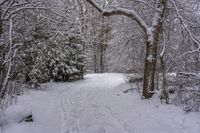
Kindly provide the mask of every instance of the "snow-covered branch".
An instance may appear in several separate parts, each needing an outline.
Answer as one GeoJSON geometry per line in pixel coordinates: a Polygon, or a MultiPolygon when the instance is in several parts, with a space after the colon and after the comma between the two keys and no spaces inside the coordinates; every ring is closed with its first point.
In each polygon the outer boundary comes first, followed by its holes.
{"type": "Polygon", "coordinates": [[[7,2],[9,0],[4,0],[0,3],[0,7],[1,6],[7,2]]]}
{"type": "Polygon", "coordinates": [[[157,8],[156,8],[147,2],[143,0],[133,0],[141,3],[143,3],[153,9],[159,12],[161,12],[161,10],[157,8]]]}
{"type": "MultiPolygon", "coordinates": [[[[7,16],[5,15],[10,11],[8,10],[15,9],[16,9],[16,7],[24,6],[30,2],[23,2],[25,3],[16,4],[12,3],[8,5],[10,6],[6,6],[5,8],[3,17],[7,16]]],[[[2,7],[3,7],[3,6],[2,5],[2,7]]]]}
{"type": "Polygon", "coordinates": [[[47,10],[50,8],[42,7],[22,7],[20,8],[19,8],[13,11],[7,15],[4,19],[4,20],[8,20],[12,15],[17,13],[23,10],[32,9],[38,9],[47,10]]]}
{"type": "Polygon", "coordinates": [[[186,52],[180,56],[182,57],[188,54],[193,54],[191,53],[199,52],[200,50],[200,42],[197,38],[189,29],[185,23],[185,21],[181,15],[177,6],[176,7],[176,2],[173,0],[171,0],[172,3],[174,7],[174,11],[175,10],[178,17],[180,21],[181,25],[187,32],[190,36],[193,41],[198,45],[198,48],[194,50],[186,52]]]}
{"type": "Polygon", "coordinates": [[[40,14],[40,16],[46,20],[50,21],[57,24],[65,24],[65,23],[51,18],[49,17],[43,16],[45,15],[40,14]]]}
{"type": "Polygon", "coordinates": [[[180,72],[178,73],[183,75],[197,77],[195,78],[200,79],[200,75],[195,73],[185,72],[180,72]]]}
{"type": "Polygon", "coordinates": [[[138,23],[145,33],[147,32],[147,29],[148,27],[145,21],[133,10],[131,10],[123,8],[117,8],[106,10],[101,8],[98,4],[91,0],[86,0],[101,13],[102,13],[102,15],[106,16],[119,15],[123,15],[128,17],[134,20],[138,23]]]}

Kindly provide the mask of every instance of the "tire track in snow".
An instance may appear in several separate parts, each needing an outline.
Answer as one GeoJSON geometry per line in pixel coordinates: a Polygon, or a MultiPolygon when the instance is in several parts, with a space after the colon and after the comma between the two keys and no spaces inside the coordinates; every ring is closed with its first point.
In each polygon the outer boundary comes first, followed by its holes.
{"type": "MultiPolygon", "coordinates": [[[[75,105],[78,103],[78,105],[81,105],[83,101],[84,103],[84,97],[82,97],[84,92],[78,91],[79,92],[73,91],[71,91],[70,94],[64,94],[61,96],[61,100],[60,103],[61,101],[62,117],[63,115],[62,120],[63,118],[62,123],[62,133],[74,133],[78,131],[79,131],[79,127],[77,123],[78,123],[79,119],[77,118],[82,114],[80,113],[84,111],[82,110],[78,110],[75,108],[79,108],[75,105]],[[71,100],[74,99],[75,99],[75,101],[71,100]]],[[[68,91],[67,93],[69,93],[68,91]]]]}
{"type": "Polygon", "coordinates": [[[94,91],[90,89],[86,89],[85,91],[81,91],[81,88],[74,91],[67,95],[63,95],[61,98],[61,105],[63,112],[64,113],[62,113],[64,117],[62,123],[63,133],[82,133],[82,131],[90,133],[96,132],[94,133],[113,133],[117,131],[118,130],[122,131],[124,133],[129,133],[129,132],[124,126],[119,119],[115,117],[112,113],[111,109],[107,109],[109,107],[100,105],[100,100],[101,98],[97,95],[97,91],[94,91]],[[116,127],[118,128],[116,131],[116,127]]]}

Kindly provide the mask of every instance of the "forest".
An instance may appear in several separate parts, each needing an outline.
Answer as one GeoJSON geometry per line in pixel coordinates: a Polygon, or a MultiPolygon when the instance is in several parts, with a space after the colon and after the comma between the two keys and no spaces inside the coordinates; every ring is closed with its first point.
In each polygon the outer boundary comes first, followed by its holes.
{"type": "MultiPolygon", "coordinates": [[[[49,105],[51,112],[49,110],[49,116],[44,117],[44,121],[57,118],[56,113],[57,109],[61,107],[61,118],[57,120],[63,119],[60,125],[52,130],[41,127],[42,130],[34,130],[33,133],[41,133],[45,132],[54,133],[135,133],[168,132],[171,125],[168,127],[170,120],[166,120],[164,126],[160,125],[155,132],[153,129],[154,125],[150,126],[152,130],[145,129],[144,126],[149,124],[152,119],[157,121],[153,124],[157,125],[161,119],[145,117],[147,119],[138,118],[143,125],[131,127],[127,121],[136,122],[132,120],[138,116],[131,116],[126,118],[125,111],[114,112],[121,108],[132,107],[141,108],[133,114],[139,113],[148,115],[157,114],[167,118],[169,113],[169,119],[177,116],[180,121],[173,121],[177,126],[184,125],[180,130],[172,129],[172,133],[186,132],[187,133],[200,133],[199,123],[200,117],[199,113],[200,107],[200,0],[55,0],[0,0],[0,133],[27,133],[30,127],[14,127],[10,126],[10,118],[18,124],[25,123],[31,116],[31,121],[36,122],[32,128],[42,124],[37,124],[37,120],[41,122],[43,106],[47,107],[48,101],[57,101],[58,103],[49,105]],[[140,110],[145,110],[145,105],[152,111],[144,113],[140,110]],[[109,127],[105,126],[106,121],[114,124],[109,127]],[[187,114],[192,113],[191,116],[180,115],[181,111],[187,114]],[[102,118],[97,120],[89,119],[97,116],[102,118]],[[113,94],[121,98],[119,102],[113,94]],[[99,114],[104,113],[108,120],[99,114]],[[72,119],[79,122],[71,124],[72,119]],[[171,109],[178,114],[170,113],[171,109]],[[161,113],[168,111],[165,116],[161,113]],[[185,117],[189,119],[186,123],[185,117]],[[189,120],[194,122],[189,124],[189,120]],[[82,110],[82,113],[76,113],[82,110]],[[90,123],[89,127],[86,123],[90,123]],[[131,106],[136,101],[135,105],[131,106]]],[[[49,124],[47,127],[54,123],[43,122],[49,124]]]]}

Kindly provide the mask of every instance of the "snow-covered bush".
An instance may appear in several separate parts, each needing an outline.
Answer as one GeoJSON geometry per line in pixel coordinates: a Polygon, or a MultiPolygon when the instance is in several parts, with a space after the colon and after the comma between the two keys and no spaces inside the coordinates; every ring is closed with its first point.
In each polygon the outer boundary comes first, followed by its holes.
{"type": "Polygon", "coordinates": [[[174,84],[170,86],[173,90],[174,92],[172,102],[177,105],[181,105],[183,106],[185,111],[199,111],[200,107],[200,82],[199,75],[194,73],[179,73],[176,75],[176,79],[174,80],[174,84]]]}
{"type": "Polygon", "coordinates": [[[39,82],[44,83],[42,82],[47,82],[51,80],[58,81],[65,81],[75,79],[79,79],[83,77],[84,69],[84,63],[83,42],[78,32],[71,33],[69,29],[69,32],[61,33],[60,32],[50,35],[42,26],[36,26],[33,33],[34,41],[30,42],[26,45],[20,49],[20,53],[18,57],[23,63],[19,64],[17,69],[18,73],[15,76],[20,79],[24,79],[25,82],[37,83],[39,82]]]}
{"type": "Polygon", "coordinates": [[[82,43],[80,39],[75,37],[71,37],[67,35],[65,35],[66,37],[65,38],[60,40],[56,40],[59,35],[58,36],[51,38],[50,37],[49,44],[48,44],[42,49],[43,44],[39,44],[42,50],[38,51],[38,55],[36,59],[35,65],[31,72],[31,75],[37,77],[38,80],[39,78],[39,81],[48,81],[52,79],[55,81],[66,81],[71,79],[72,78],[76,78],[73,76],[80,76],[76,79],[82,78],[84,63],[83,48],[81,43],[82,43]]]}

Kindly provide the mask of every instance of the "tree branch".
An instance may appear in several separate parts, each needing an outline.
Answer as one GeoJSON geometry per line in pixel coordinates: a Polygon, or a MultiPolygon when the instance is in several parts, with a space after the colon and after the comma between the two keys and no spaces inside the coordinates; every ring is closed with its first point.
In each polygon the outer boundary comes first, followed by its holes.
{"type": "Polygon", "coordinates": [[[160,12],[161,12],[161,10],[157,8],[155,8],[155,7],[151,5],[147,2],[143,0],[134,0],[140,3],[142,3],[157,11],[160,12]]]}
{"type": "Polygon", "coordinates": [[[200,50],[200,42],[196,36],[192,33],[185,23],[185,21],[181,15],[177,6],[176,5],[175,1],[173,0],[171,0],[172,3],[175,11],[176,13],[178,18],[179,18],[181,26],[184,28],[191,38],[198,46],[198,48],[194,50],[186,52],[180,56],[182,57],[188,54],[191,54],[195,52],[199,52],[200,50]]]}
{"type": "Polygon", "coordinates": [[[7,2],[9,1],[7,0],[5,0],[1,2],[0,5],[1,6],[7,2]]]}
{"type": "Polygon", "coordinates": [[[30,9],[38,9],[47,10],[50,8],[42,7],[22,7],[20,8],[19,8],[14,11],[10,13],[4,18],[1,20],[7,20],[14,14],[19,12],[23,10],[30,9]]]}
{"type": "Polygon", "coordinates": [[[98,4],[91,0],[85,0],[89,3],[94,7],[101,13],[102,13],[103,16],[107,16],[118,15],[123,15],[128,17],[136,21],[146,34],[148,26],[147,25],[145,21],[133,10],[129,10],[124,8],[116,8],[108,10],[105,10],[101,8],[98,4]]]}

